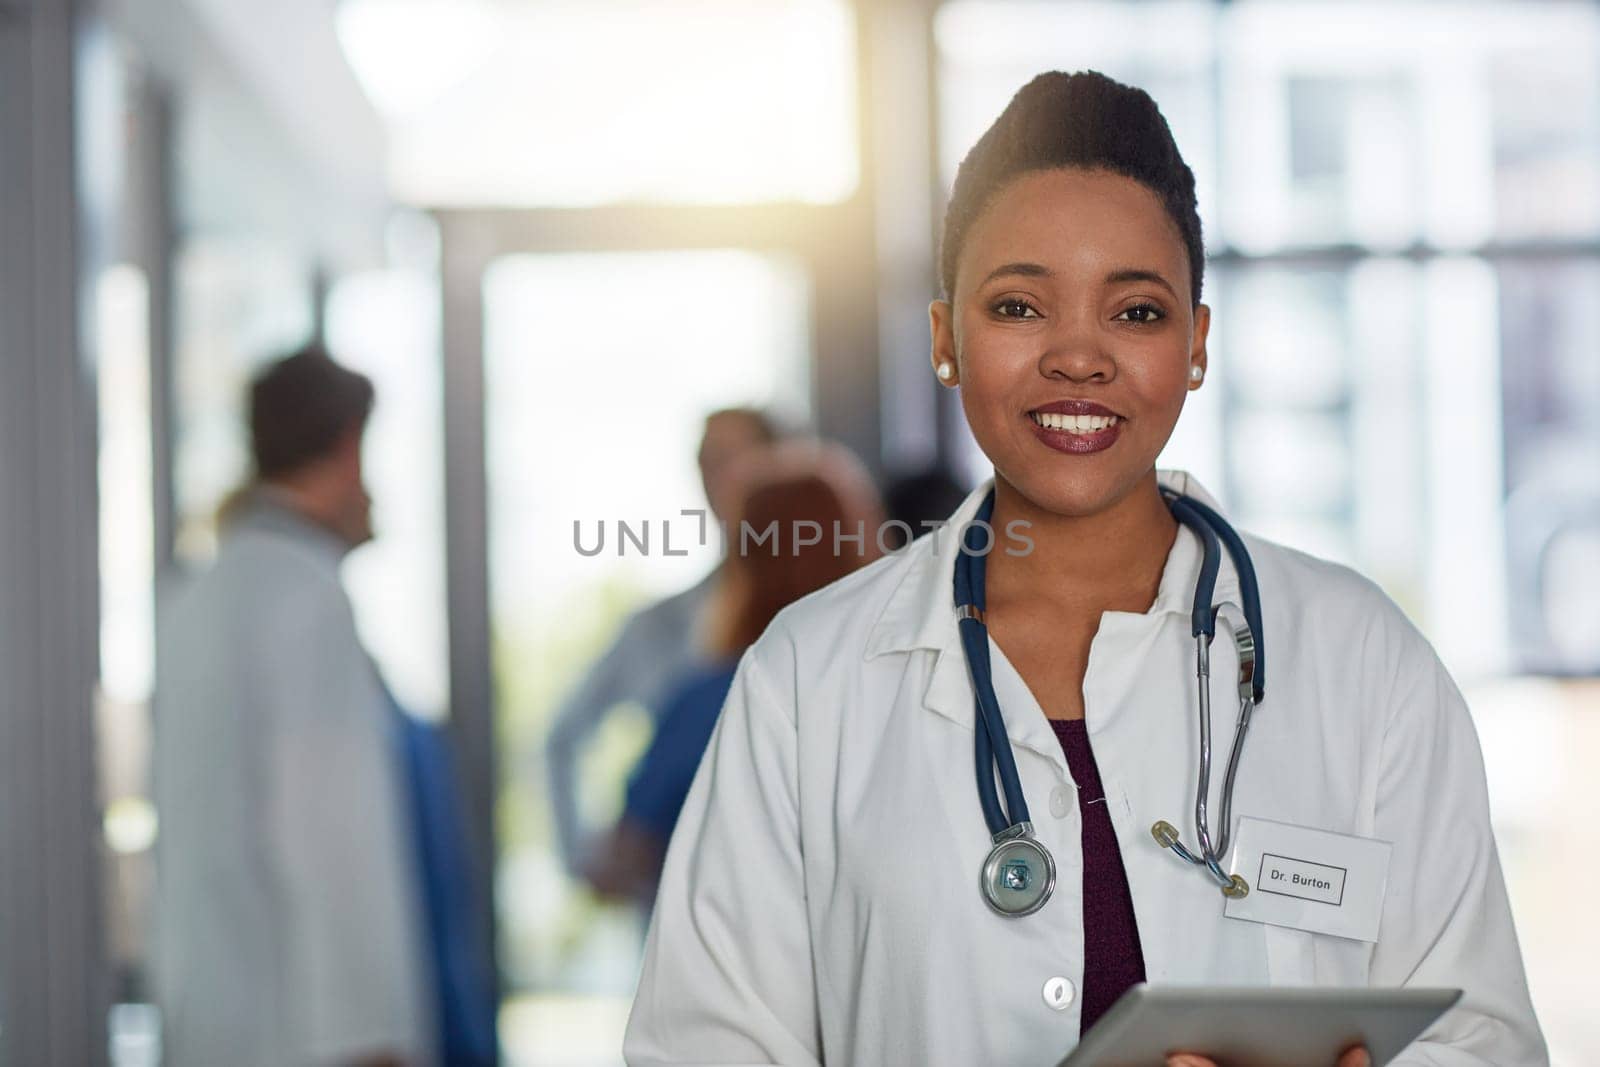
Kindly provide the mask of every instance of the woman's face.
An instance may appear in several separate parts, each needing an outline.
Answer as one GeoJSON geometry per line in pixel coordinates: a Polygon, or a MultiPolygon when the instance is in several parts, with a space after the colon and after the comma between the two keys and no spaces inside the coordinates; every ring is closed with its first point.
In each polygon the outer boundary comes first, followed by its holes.
{"type": "Polygon", "coordinates": [[[1001,189],[972,226],[959,258],[953,297],[930,307],[934,364],[953,360],[966,416],[974,436],[1002,479],[1038,507],[1067,516],[1097,515],[1126,497],[1152,470],[1191,388],[1190,366],[1204,367],[1209,309],[1192,304],[1187,248],[1155,193],[1132,179],[1105,171],[1065,168],[1023,174],[1001,189]]]}

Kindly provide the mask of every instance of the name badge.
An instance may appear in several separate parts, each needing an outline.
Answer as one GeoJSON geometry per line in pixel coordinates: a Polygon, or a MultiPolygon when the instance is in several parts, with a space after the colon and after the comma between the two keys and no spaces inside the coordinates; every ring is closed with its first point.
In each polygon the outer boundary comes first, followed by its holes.
{"type": "Polygon", "coordinates": [[[1368,942],[1377,941],[1392,848],[1389,842],[1329,832],[1246,816],[1238,824],[1229,873],[1243,877],[1250,888],[1245,897],[1227,899],[1224,911],[1226,917],[1304,930],[1368,942]]]}

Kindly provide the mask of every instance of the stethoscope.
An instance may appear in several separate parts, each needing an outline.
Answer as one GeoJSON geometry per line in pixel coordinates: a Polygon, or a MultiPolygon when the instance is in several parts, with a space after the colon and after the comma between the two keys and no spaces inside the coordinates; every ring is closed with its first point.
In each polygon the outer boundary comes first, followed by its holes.
{"type": "MultiPolygon", "coordinates": [[[[1164,488],[1160,491],[1174,517],[1200,539],[1204,555],[1193,601],[1192,632],[1195,639],[1200,738],[1200,754],[1195,809],[1199,849],[1186,848],[1173,824],[1159,820],[1151,829],[1156,842],[1189,863],[1203,868],[1226,897],[1243,897],[1250,889],[1243,878],[1225,872],[1221,860],[1228,853],[1232,800],[1238,764],[1254,707],[1263,700],[1264,666],[1259,590],[1250,557],[1238,533],[1213,509],[1191,497],[1164,488]],[[1238,652],[1240,710],[1223,786],[1220,835],[1213,837],[1207,815],[1211,770],[1210,648],[1221,608],[1211,606],[1224,545],[1239,580],[1244,621],[1229,627],[1238,652]]],[[[985,899],[996,912],[1006,916],[1023,916],[1038,911],[1051,896],[1057,879],[1054,857],[1035,837],[1008,735],[993,686],[984,609],[986,558],[994,543],[990,522],[994,506],[993,489],[963,532],[954,570],[954,596],[960,634],[974,689],[977,714],[974,749],[979,800],[994,844],[982,867],[981,884],[985,899]],[[1004,807],[996,788],[996,773],[1004,794],[1004,807]]]]}

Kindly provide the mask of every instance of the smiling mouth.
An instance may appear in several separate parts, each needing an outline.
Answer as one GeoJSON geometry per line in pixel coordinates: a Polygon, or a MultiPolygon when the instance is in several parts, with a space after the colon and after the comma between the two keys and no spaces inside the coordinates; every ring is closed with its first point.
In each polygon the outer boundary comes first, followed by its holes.
{"type": "Polygon", "coordinates": [[[1045,429],[1064,432],[1071,434],[1089,434],[1099,432],[1117,425],[1124,421],[1121,417],[1114,415],[1067,414],[1034,411],[1028,414],[1035,424],[1045,429]]]}

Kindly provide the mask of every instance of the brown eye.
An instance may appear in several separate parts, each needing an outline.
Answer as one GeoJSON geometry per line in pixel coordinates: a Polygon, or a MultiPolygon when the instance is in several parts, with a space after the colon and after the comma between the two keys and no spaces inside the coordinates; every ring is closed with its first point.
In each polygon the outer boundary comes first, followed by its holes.
{"type": "Polygon", "coordinates": [[[998,302],[994,307],[995,312],[1002,317],[1017,319],[1022,319],[1039,317],[1038,312],[1026,302],[1017,298],[1007,298],[998,302]]]}
{"type": "Polygon", "coordinates": [[[1147,303],[1133,306],[1125,310],[1117,316],[1117,320],[1143,324],[1150,324],[1165,318],[1164,312],[1157,306],[1147,303]]]}

